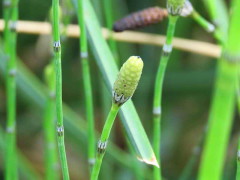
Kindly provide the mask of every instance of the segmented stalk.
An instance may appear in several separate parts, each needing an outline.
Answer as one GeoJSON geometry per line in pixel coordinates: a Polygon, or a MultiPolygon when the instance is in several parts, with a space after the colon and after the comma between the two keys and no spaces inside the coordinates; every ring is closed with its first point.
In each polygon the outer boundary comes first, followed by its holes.
{"type": "Polygon", "coordinates": [[[199,178],[201,180],[209,179],[213,180],[217,180],[221,178],[223,168],[224,164],[225,156],[231,129],[236,96],[237,66],[238,68],[240,49],[240,41],[239,43],[240,35],[238,31],[240,27],[239,19],[240,13],[240,1],[234,0],[232,6],[232,15],[229,28],[229,32],[225,47],[223,51],[222,56],[219,60],[219,64],[216,83],[215,88],[214,96],[209,118],[209,126],[206,143],[204,148],[203,155],[200,167],[199,178]]]}
{"type": "Polygon", "coordinates": [[[96,156],[96,161],[93,168],[91,176],[91,180],[97,180],[99,175],[100,170],[103,158],[105,154],[106,146],[107,148],[107,142],[112,128],[113,124],[118,112],[120,107],[117,104],[113,103],[111,109],[109,113],[103,129],[102,132],[101,137],[98,143],[98,150],[96,156]]]}
{"type": "Polygon", "coordinates": [[[68,180],[69,179],[69,175],[67,161],[65,149],[64,138],[64,128],[63,121],[62,100],[62,79],[61,58],[61,47],[60,38],[59,17],[59,0],[54,0],[52,1],[53,15],[53,34],[54,46],[53,44],[54,50],[55,67],[56,83],[56,105],[57,125],[57,136],[58,146],[61,164],[62,171],[64,180],[68,180]]]}
{"type": "Polygon", "coordinates": [[[6,70],[7,77],[6,80],[7,102],[7,111],[6,134],[6,142],[5,157],[6,155],[5,164],[5,180],[14,180],[18,179],[17,166],[16,142],[16,75],[17,71],[16,62],[16,43],[17,39],[16,28],[16,24],[18,17],[18,0],[5,0],[3,6],[4,4],[4,18],[5,22],[4,33],[5,52],[8,58],[6,70]]]}
{"type": "MultiPolygon", "coordinates": [[[[179,16],[175,16],[169,15],[169,21],[167,33],[166,42],[163,48],[162,56],[161,57],[155,82],[154,94],[153,109],[153,128],[154,126],[153,133],[153,147],[156,154],[157,159],[160,161],[160,152],[161,122],[161,116],[162,96],[163,82],[166,69],[167,65],[172,49],[172,40],[174,36],[174,34],[175,28],[178,17],[179,16]]],[[[154,167],[154,179],[159,180],[161,179],[161,169],[154,167]]]]}
{"type": "Polygon", "coordinates": [[[90,169],[91,169],[95,162],[95,142],[94,123],[94,119],[93,100],[92,93],[91,78],[89,66],[88,55],[87,40],[86,29],[84,21],[83,4],[83,0],[78,0],[78,9],[77,13],[78,17],[78,21],[79,27],[81,31],[80,44],[80,52],[82,67],[82,73],[83,77],[84,89],[86,108],[86,112],[88,125],[88,158],[90,169]]]}

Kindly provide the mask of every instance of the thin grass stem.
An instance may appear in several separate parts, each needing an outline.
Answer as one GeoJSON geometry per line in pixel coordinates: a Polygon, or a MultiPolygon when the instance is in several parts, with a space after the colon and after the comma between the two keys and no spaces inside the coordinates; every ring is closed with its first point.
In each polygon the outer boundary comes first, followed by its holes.
{"type": "Polygon", "coordinates": [[[79,27],[81,29],[80,48],[80,52],[82,67],[83,82],[84,88],[85,99],[86,107],[86,111],[88,126],[88,159],[89,165],[91,170],[95,162],[95,140],[94,123],[94,119],[93,100],[92,93],[91,78],[89,66],[88,55],[87,40],[86,29],[84,21],[83,4],[83,0],[78,0],[78,11],[77,11],[79,27]]]}
{"type": "Polygon", "coordinates": [[[120,107],[117,104],[113,103],[112,102],[112,106],[107,118],[107,119],[103,128],[102,133],[100,139],[98,143],[98,150],[96,156],[96,162],[93,168],[93,170],[91,176],[91,180],[97,180],[99,175],[100,170],[103,158],[105,154],[105,152],[107,145],[108,140],[113,124],[120,107]]]}
{"type": "Polygon", "coordinates": [[[68,180],[69,178],[69,174],[68,170],[67,159],[65,150],[64,137],[63,113],[62,108],[62,79],[61,58],[61,50],[60,35],[59,20],[59,0],[54,0],[52,1],[53,13],[53,30],[54,50],[55,67],[56,85],[56,105],[57,125],[57,136],[58,146],[61,164],[62,171],[64,180],[68,180]]]}
{"type": "MultiPolygon", "coordinates": [[[[154,125],[153,134],[153,147],[156,154],[157,159],[160,161],[160,146],[161,126],[161,114],[162,94],[163,82],[166,69],[172,48],[172,40],[174,36],[175,27],[177,22],[178,16],[171,16],[170,14],[169,19],[168,29],[167,32],[166,43],[163,48],[163,53],[161,57],[160,62],[158,69],[157,75],[156,76],[154,92],[153,111],[153,127],[154,125]]],[[[161,178],[161,169],[154,167],[154,179],[156,180],[160,180],[161,178]]]]}

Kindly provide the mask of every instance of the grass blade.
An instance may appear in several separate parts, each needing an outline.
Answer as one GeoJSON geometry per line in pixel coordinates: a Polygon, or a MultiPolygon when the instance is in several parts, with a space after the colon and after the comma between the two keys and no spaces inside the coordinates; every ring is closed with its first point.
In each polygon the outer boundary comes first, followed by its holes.
{"type": "Polygon", "coordinates": [[[240,49],[240,45],[239,41],[240,37],[238,30],[240,27],[239,21],[240,11],[240,1],[234,0],[232,5],[232,17],[231,22],[229,28],[229,33],[225,47],[219,62],[219,66],[214,97],[209,119],[209,126],[207,138],[205,145],[201,164],[200,168],[199,179],[203,180],[208,179],[217,180],[221,178],[222,171],[224,163],[225,154],[227,147],[231,129],[234,110],[235,104],[236,93],[237,72],[240,49]]]}

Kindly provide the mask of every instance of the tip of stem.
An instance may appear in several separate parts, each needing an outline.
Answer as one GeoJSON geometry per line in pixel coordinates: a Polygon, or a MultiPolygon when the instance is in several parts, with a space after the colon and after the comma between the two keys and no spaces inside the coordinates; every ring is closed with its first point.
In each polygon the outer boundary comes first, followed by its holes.
{"type": "Polygon", "coordinates": [[[210,32],[210,33],[215,31],[215,26],[213,24],[209,24],[208,27],[208,32],[210,32]]]}
{"type": "Polygon", "coordinates": [[[160,166],[158,162],[157,161],[156,157],[154,155],[153,157],[149,159],[145,159],[140,157],[137,157],[138,160],[147,164],[149,164],[157,167],[160,168],[160,166]]]}

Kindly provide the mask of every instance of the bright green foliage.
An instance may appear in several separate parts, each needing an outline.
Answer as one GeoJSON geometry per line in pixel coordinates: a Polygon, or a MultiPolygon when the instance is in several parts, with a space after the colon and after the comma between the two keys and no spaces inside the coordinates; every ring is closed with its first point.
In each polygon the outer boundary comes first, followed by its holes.
{"type": "Polygon", "coordinates": [[[131,98],[137,86],[142,73],[143,66],[143,62],[141,58],[138,56],[131,56],[123,65],[121,68],[116,81],[115,81],[113,89],[114,93],[114,95],[113,99],[115,103],[119,103],[120,105],[127,101],[130,97],[131,98]]]}

